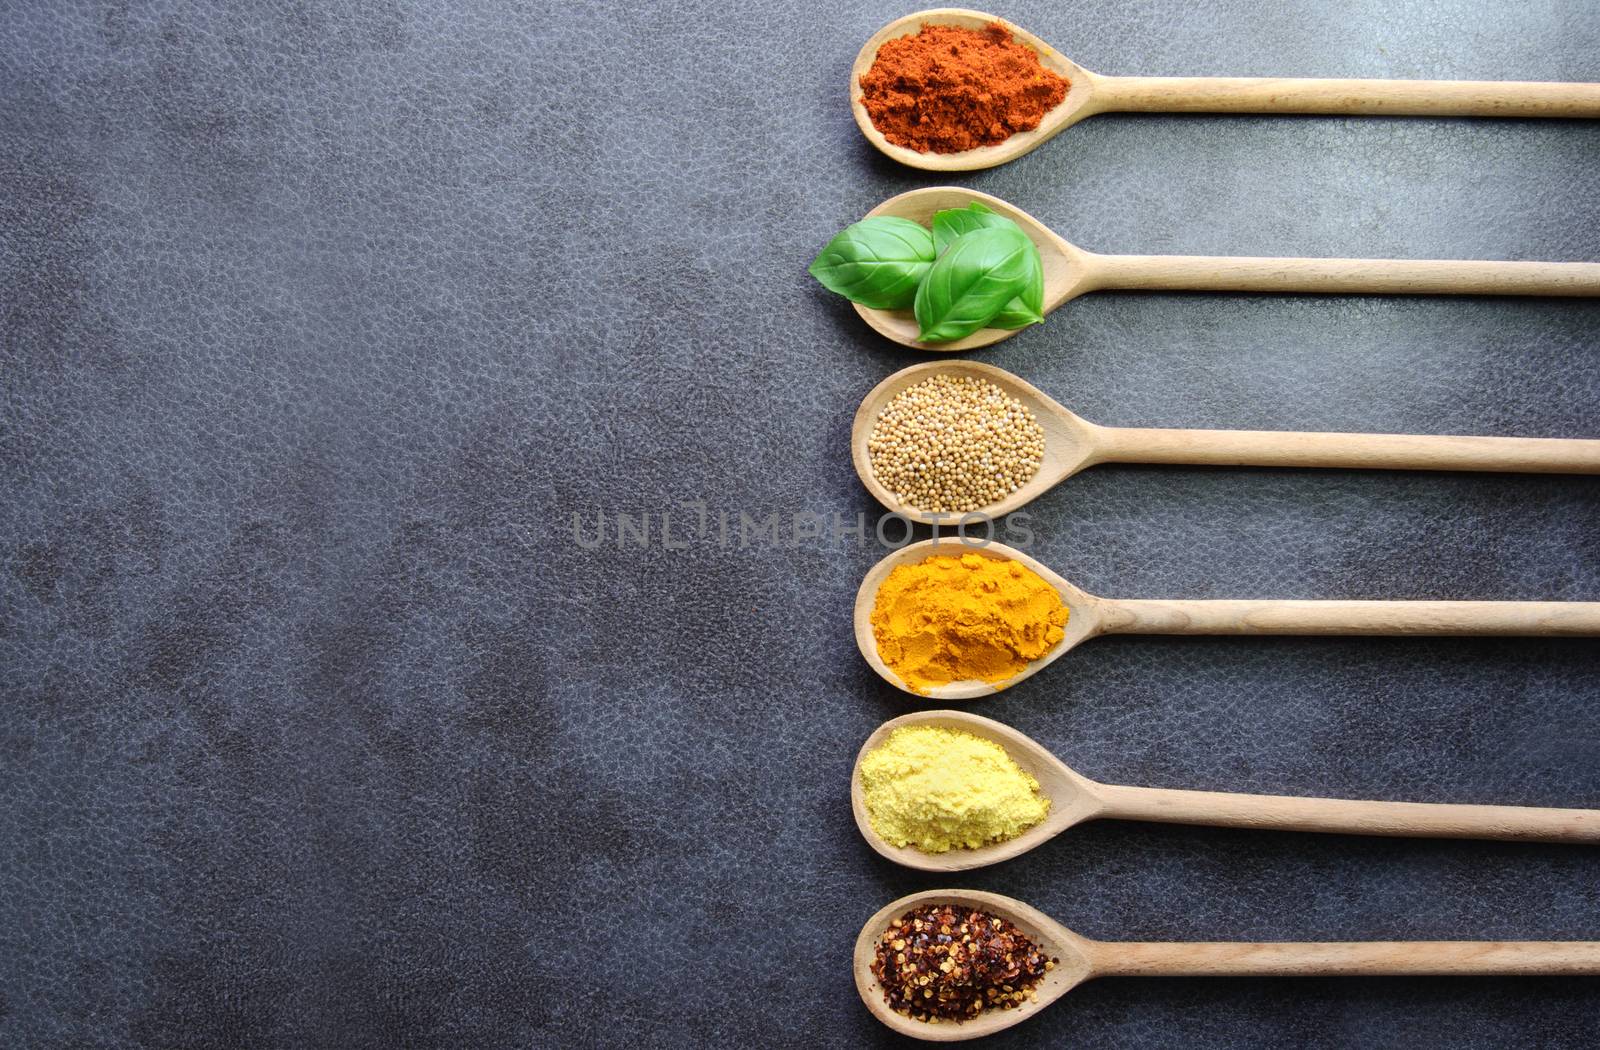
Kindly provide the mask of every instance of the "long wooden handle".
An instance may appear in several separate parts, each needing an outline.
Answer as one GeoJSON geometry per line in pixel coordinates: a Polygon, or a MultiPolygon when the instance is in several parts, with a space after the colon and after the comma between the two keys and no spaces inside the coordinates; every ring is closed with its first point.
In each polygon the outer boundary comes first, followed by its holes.
{"type": "Polygon", "coordinates": [[[1285,976],[1312,975],[1357,976],[1398,975],[1583,975],[1600,973],[1600,941],[1517,942],[1425,941],[1421,942],[1228,943],[1091,942],[1090,957],[1097,976],[1285,976]]]}
{"type": "Polygon", "coordinates": [[[1248,828],[1348,834],[1600,843],[1600,810],[1480,805],[1404,803],[1275,796],[1103,785],[1098,792],[1105,806],[1101,815],[1107,818],[1248,828]]]}
{"type": "Polygon", "coordinates": [[[1296,293],[1535,295],[1575,297],[1600,296],[1600,263],[1554,262],[1244,257],[1106,255],[1085,252],[1088,268],[1083,289],[1140,289],[1296,293]]]}
{"type": "Polygon", "coordinates": [[[1384,435],[1377,434],[1117,428],[1106,427],[1100,431],[1101,459],[1111,462],[1467,471],[1495,471],[1600,474],[1600,440],[1499,437],[1384,435]]]}
{"type": "Polygon", "coordinates": [[[1102,77],[1096,81],[1095,104],[1100,111],[1206,112],[1592,118],[1600,116],[1600,83],[1374,80],[1352,79],[1102,77]]]}
{"type": "Polygon", "coordinates": [[[1600,635],[1600,602],[1209,600],[1158,600],[1100,599],[1105,633],[1297,635],[1428,635],[1583,636],[1600,635]]]}

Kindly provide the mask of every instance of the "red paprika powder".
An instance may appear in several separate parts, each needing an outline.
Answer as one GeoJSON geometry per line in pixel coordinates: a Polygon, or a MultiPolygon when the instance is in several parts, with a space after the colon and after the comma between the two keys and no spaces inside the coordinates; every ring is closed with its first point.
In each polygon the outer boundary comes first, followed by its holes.
{"type": "Polygon", "coordinates": [[[1042,66],[1034,50],[1016,41],[1002,24],[995,22],[980,30],[943,25],[923,25],[919,33],[886,41],[880,48],[870,69],[860,78],[864,105],[875,127],[892,143],[921,152],[951,153],[996,144],[1016,133],[1037,128],[1044,114],[1062,102],[1068,92],[1068,81],[1042,66]]]}

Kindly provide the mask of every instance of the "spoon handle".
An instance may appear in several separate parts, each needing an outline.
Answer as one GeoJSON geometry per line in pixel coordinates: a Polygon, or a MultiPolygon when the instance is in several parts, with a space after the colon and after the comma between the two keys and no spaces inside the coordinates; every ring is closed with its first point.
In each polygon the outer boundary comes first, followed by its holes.
{"type": "Polygon", "coordinates": [[[1480,805],[1408,803],[1258,795],[1106,785],[1098,792],[1105,806],[1100,815],[1106,818],[1247,828],[1347,834],[1600,843],[1600,810],[1480,805]]]}
{"type": "Polygon", "coordinates": [[[1240,292],[1306,293],[1527,295],[1577,297],[1600,296],[1600,263],[1560,262],[1246,257],[1105,255],[1086,252],[1089,268],[1084,288],[1240,292]]]}
{"type": "Polygon", "coordinates": [[[1583,975],[1600,973],[1600,941],[1523,942],[1465,941],[1420,941],[1416,942],[1233,943],[1090,942],[1089,954],[1096,976],[1282,976],[1315,975],[1351,976],[1406,975],[1583,975]]]}
{"type": "Polygon", "coordinates": [[[1120,428],[1104,427],[1099,433],[1102,462],[1469,471],[1495,471],[1600,474],[1600,440],[1496,437],[1383,435],[1379,434],[1120,428]]]}
{"type": "Polygon", "coordinates": [[[1105,633],[1296,635],[1422,635],[1583,636],[1600,635],[1600,602],[1387,601],[1247,600],[1155,600],[1101,599],[1105,633]]]}
{"type": "Polygon", "coordinates": [[[1600,118],[1600,84],[1590,83],[1271,78],[1100,77],[1096,83],[1096,110],[1107,111],[1334,114],[1600,118]]]}

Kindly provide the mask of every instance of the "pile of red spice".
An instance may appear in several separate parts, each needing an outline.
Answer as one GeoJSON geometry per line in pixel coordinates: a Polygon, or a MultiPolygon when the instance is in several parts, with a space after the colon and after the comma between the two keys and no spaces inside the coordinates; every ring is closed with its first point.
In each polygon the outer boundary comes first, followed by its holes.
{"type": "Polygon", "coordinates": [[[978,909],[932,904],[919,907],[891,923],[878,940],[871,969],[881,985],[889,1007],[918,1021],[965,1020],[987,1009],[1011,1009],[1038,998],[1035,986],[1057,963],[1012,923],[978,909]]]}
{"type": "Polygon", "coordinates": [[[999,143],[1016,133],[1036,129],[1045,113],[1061,103],[1068,92],[1068,81],[1042,66],[1034,50],[1015,41],[1003,25],[995,21],[981,30],[925,24],[917,34],[889,40],[880,47],[871,69],[860,78],[864,105],[875,127],[892,143],[921,152],[953,153],[999,143]]]}

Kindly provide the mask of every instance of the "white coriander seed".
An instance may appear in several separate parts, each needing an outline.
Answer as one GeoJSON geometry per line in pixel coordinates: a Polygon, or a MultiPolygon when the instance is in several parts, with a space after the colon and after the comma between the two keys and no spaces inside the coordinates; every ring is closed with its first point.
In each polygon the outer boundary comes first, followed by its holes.
{"type": "Polygon", "coordinates": [[[1043,429],[1027,407],[987,379],[938,373],[901,391],[889,401],[875,422],[868,444],[871,467],[877,480],[907,504],[925,511],[964,513],[992,506],[1025,484],[1037,473],[1043,456],[1043,429]]]}

